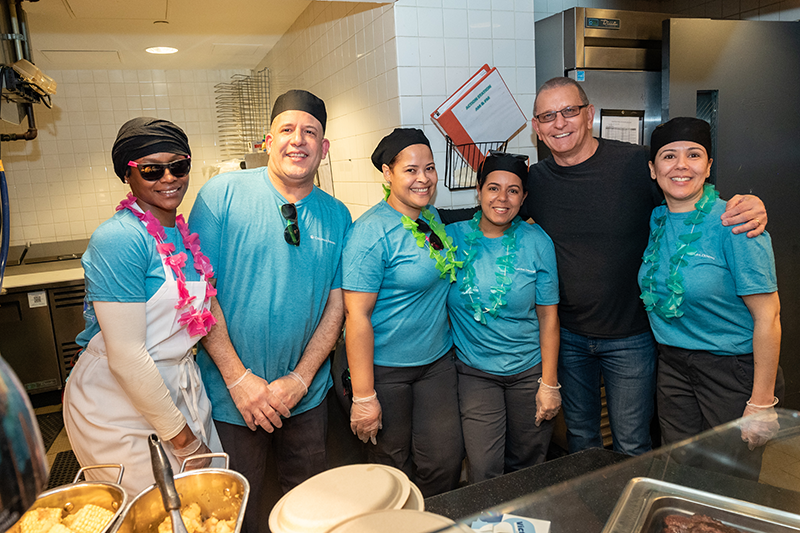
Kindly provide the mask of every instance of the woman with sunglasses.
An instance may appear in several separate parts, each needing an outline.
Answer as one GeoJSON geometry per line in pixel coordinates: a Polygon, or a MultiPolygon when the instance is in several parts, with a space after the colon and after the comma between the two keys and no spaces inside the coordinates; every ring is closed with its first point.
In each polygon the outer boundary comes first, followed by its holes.
{"type": "Polygon", "coordinates": [[[363,214],[350,228],[343,253],[343,283],[346,320],[346,348],[352,388],[351,429],[367,446],[370,461],[395,467],[404,471],[426,497],[454,489],[459,479],[463,454],[463,446],[458,409],[457,382],[452,341],[445,305],[447,292],[459,265],[455,258],[456,250],[446,233],[435,208],[431,205],[438,179],[429,141],[420,129],[397,129],[382,139],[372,155],[372,161],[388,183],[386,199],[363,214]]]}
{"type": "MultiPolygon", "coordinates": [[[[122,464],[125,468],[121,485],[132,496],[153,483],[148,436],[154,433],[159,436],[175,471],[183,460],[198,454],[222,450],[210,415],[211,407],[190,350],[215,322],[208,309],[216,290],[207,282],[214,274],[195,234],[190,235],[182,216],[175,215],[188,189],[191,154],[186,135],[179,127],[168,121],[141,117],[129,121],[120,128],[112,152],[115,173],[132,190],[116,209],[116,214],[97,228],[82,259],[86,282],[85,329],[75,340],[83,348],[67,383],[64,399],[64,419],[70,442],[81,465],[122,464]]],[[[118,472],[102,469],[86,471],[86,478],[115,480],[118,472]]],[[[186,462],[189,469],[208,465],[207,458],[186,462]]]]}
{"type": "Polygon", "coordinates": [[[559,323],[557,312],[559,293],[554,245],[548,235],[537,225],[524,223],[517,214],[528,193],[526,188],[528,169],[525,156],[493,152],[482,162],[477,181],[477,193],[480,209],[471,220],[457,223],[448,227],[458,248],[458,258],[464,261],[457,282],[451,285],[447,303],[456,347],[460,411],[468,464],[468,479],[471,484],[544,462],[553,430],[554,418],[561,404],[557,374],[559,323]]]}

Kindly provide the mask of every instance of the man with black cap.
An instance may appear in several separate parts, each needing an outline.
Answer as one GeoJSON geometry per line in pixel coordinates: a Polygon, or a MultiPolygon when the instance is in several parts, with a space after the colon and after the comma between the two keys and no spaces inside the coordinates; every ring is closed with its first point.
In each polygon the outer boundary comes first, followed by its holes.
{"type": "MultiPolygon", "coordinates": [[[[641,146],[592,137],[594,110],[580,84],[569,78],[555,78],[540,86],[534,105],[533,126],[540,140],[546,144],[552,155],[529,169],[529,191],[521,213],[535,219],[554,241],[559,271],[561,338],[558,370],[570,452],[603,445],[600,430],[601,402],[600,396],[601,376],[604,381],[615,451],[636,455],[651,449],[650,426],[654,402],[656,347],[639,294],[637,274],[648,238],[650,212],[664,199],[649,178],[648,150],[641,146]]],[[[767,222],[763,202],[752,196],[732,198],[722,219],[724,225],[738,225],[733,233],[749,232],[750,238],[762,233],[767,222]]]]}
{"type": "MultiPolygon", "coordinates": [[[[343,321],[340,261],[345,234],[352,221],[345,205],[313,185],[315,172],[328,151],[329,141],[325,139],[326,111],[324,102],[307,91],[293,90],[279,96],[273,106],[271,128],[266,138],[268,167],[229,173],[211,179],[200,191],[190,217],[191,229],[199,234],[216,273],[219,308],[211,308],[218,323],[213,333],[205,338],[197,359],[213,406],[213,415],[225,450],[231,457],[231,468],[243,473],[251,482],[250,500],[258,504],[266,466],[267,447],[274,449],[281,486],[284,492],[326,468],[325,440],[327,427],[326,394],[332,384],[328,356],[339,336],[343,321]]],[[[265,515],[248,511],[244,520],[248,533],[266,529],[265,515]]]]}

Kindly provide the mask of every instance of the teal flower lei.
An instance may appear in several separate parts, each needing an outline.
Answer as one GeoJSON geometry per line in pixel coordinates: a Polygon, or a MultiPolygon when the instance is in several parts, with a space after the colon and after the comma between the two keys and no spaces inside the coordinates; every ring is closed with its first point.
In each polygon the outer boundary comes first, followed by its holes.
{"type": "MultiPolygon", "coordinates": [[[[435,219],[434,215],[424,207],[420,213],[422,218],[427,222],[431,229],[439,238],[443,244],[445,249],[445,256],[438,250],[429,245],[429,257],[435,260],[435,267],[440,273],[439,277],[443,279],[449,276],[449,283],[456,281],[457,275],[457,269],[462,267],[463,261],[456,261],[457,246],[453,246],[453,239],[447,235],[444,225],[435,219]]],[[[410,231],[415,239],[417,244],[420,248],[424,247],[428,237],[418,229],[418,224],[407,215],[403,215],[401,219],[404,228],[410,231]]],[[[383,184],[385,199],[388,199],[390,192],[390,188],[383,184]]]]}
{"type": "Polygon", "coordinates": [[[482,215],[482,211],[478,211],[468,223],[472,231],[465,236],[465,241],[470,247],[465,253],[463,268],[464,274],[462,284],[458,287],[465,302],[465,308],[473,314],[473,318],[482,324],[487,325],[486,314],[496,319],[501,308],[507,305],[506,294],[510,289],[513,283],[512,276],[515,270],[517,243],[516,229],[522,221],[519,216],[515,217],[510,227],[504,231],[501,243],[505,248],[506,255],[498,257],[495,262],[498,268],[495,274],[497,285],[490,287],[490,307],[486,307],[481,300],[480,290],[477,283],[476,273],[473,265],[483,246],[479,240],[484,236],[479,226],[482,215]]]}
{"type": "Polygon", "coordinates": [[[660,256],[661,240],[665,232],[666,213],[654,220],[658,226],[650,233],[650,243],[643,257],[643,263],[651,265],[641,280],[642,290],[640,297],[644,302],[646,311],[653,312],[664,320],[668,322],[673,318],[681,318],[684,314],[679,308],[684,299],[685,289],[683,285],[684,278],[679,271],[681,267],[689,265],[686,256],[694,256],[697,252],[697,248],[691,244],[702,238],[702,232],[695,229],[702,224],[707,214],[710,213],[719,194],[711,184],[705,184],[701,199],[695,204],[696,211],[683,222],[686,226],[690,226],[689,231],[678,237],[676,253],[671,257],[666,280],[666,286],[669,292],[665,302],[661,302],[655,293],[657,282],[654,278],[660,267],[660,256]]]}

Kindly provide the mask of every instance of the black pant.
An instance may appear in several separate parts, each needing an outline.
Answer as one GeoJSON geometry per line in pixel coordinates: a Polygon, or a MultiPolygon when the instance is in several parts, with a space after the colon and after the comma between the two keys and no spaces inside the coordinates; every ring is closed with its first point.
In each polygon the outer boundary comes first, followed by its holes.
{"type": "MultiPolygon", "coordinates": [[[[734,356],[718,356],[705,351],[694,351],[658,344],[657,410],[664,444],[669,444],[690,438],[702,432],[741,417],[751,394],[754,376],[753,353],[734,356]]],[[[752,451],[738,438],[722,438],[720,442],[719,456],[715,459],[703,454],[703,468],[757,481],[760,472],[763,447],[752,451]],[[719,462],[718,467],[710,467],[715,460],[719,462]]],[[[775,389],[775,396],[782,400],[785,388],[782,369],[778,367],[775,389]]]]}
{"type": "Polygon", "coordinates": [[[402,470],[415,482],[426,498],[456,488],[459,481],[464,450],[458,404],[456,371],[454,365],[454,350],[450,350],[447,354],[433,363],[416,367],[374,367],[375,389],[382,408],[382,427],[377,436],[377,446],[367,445],[369,458],[372,462],[389,465],[402,470]]]}
{"type": "Polygon", "coordinates": [[[283,426],[270,434],[260,428],[252,432],[248,427],[214,421],[224,450],[230,457],[230,468],[244,475],[250,485],[249,501],[243,524],[242,533],[268,533],[268,509],[259,509],[264,482],[279,483],[284,494],[309,478],[327,469],[327,460],[325,443],[327,432],[327,399],[321,405],[303,413],[283,420],[283,426]],[[268,451],[271,447],[275,457],[279,480],[266,480],[268,451]]]}
{"type": "Polygon", "coordinates": [[[545,461],[554,427],[554,420],[543,420],[539,427],[535,426],[536,398],[539,388],[538,379],[542,377],[541,363],[526,371],[510,376],[495,375],[473,368],[457,359],[455,363],[458,374],[459,400],[464,438],[469,467],[468,482],[473,483],[501,476],[545,461]]]}

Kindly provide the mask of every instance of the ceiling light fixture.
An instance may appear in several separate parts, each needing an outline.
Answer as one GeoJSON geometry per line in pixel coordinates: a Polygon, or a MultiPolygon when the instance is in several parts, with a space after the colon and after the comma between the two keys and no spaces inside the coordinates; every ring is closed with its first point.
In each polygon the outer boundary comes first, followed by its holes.
{"type": "Polygon", "coordinates": [[[170,47],[151,47],[146,49],[146,52],[153,54],[172,54],[178,52],[178,49],[170,47]]]}

